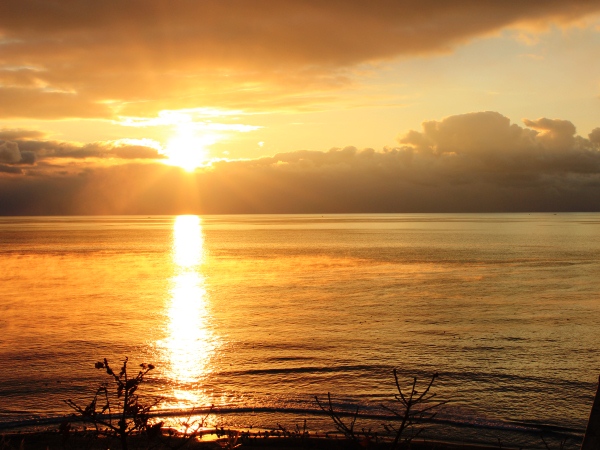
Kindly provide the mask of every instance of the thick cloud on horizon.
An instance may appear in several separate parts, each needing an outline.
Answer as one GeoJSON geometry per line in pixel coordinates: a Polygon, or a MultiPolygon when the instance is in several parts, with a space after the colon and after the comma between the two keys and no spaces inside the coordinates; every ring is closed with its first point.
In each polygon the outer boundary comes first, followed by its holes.
{"type": "Polygon", "coordinates": [[[570,22],[600,10],[597,0],[535,0],[525,1],[467,0],[452,1],[375,0],[367,2],[354,0],[233,0],[225,2],[218,0],[189,1],[141,0],[90,2],[75,0],[3,0],[0,4],[0,105],[0,118],[36,118],[154,116],[158,110],[204,106],[256,110],[298,104],[309,98],[298,93],[317,92],[348,85],[351,69],[359,65],[405,56],[445,52],[476,37],[488,35],[506,27],[570,22]]]}
{"type": "Polygon", "coordinates": [[[151,164],[129,163],[61,172],[47,172],[43,166],[30,166],[24,174],[0,173],[0,213],[7,215],[30,214],[122,214],[315,213],[404,212],[563,211],[599,211],[600,204],[600,128],[596,128],[587,138],[579,136],[570,121],[544,118],[523,121],[527,127],[511,123],[509,119],[496,112],[478,112],[453,116],[437,121],[424,121],[422,131],[411,131],[399,137],[400,146],[379,151],[349,147],[324,151],[296,151],[253,160],[215,162],[212,167],[187,174],[181,169],[158,163],[151,164]]]}

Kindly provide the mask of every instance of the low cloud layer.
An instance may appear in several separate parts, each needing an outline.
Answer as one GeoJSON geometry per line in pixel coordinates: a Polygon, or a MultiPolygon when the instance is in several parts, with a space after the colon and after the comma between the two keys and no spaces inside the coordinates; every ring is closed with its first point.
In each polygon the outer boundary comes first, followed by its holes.
{"type": "MultiPolygon", "coordinates": [[[[600,129],[596,128],[587,138],[576,135],[575,127],[569,121],[543,118],[523,121],[526,126],[511,123],[509,119],[496,112],[479,112],[448,117],[440,121],[425,121],[421,131],[414,130],[399,136],[399,146],[378,151],[351,147],[326,151],[297,151],[254,160],[221,162],[192,174],[157,162],[149,164],[131,163],[97,167],[75,165],[64,171],[50,170],[42,164],[21,166],[23,174],[8,173],[0,168],[0,202],[3,214],[77,214],[288,213],[562,211],[598,211],[600,203],[600,129]]],[[[97,148],[92,145],[71,149],[55,148],[43,156],[48,161],[78,152],[96,152],[97,148]]],[[[5,145],[4,167],[16,167],[14,146],[5,145]]],[[[37,155],[43,155],[37,140],[23,140],[20,144],[37,155]]]]}
{"type": "Polygon", "coordinates": [[[164,155],[159,152],[156,146],[147,146],[143,140],[138,141],[132,140],[124,140],[97,142],[84,144],[45,139],[45,134],[34,130],[10,129],[8,130],[0,130],[0,163],[19,165],[33,165],[36,161],[46,162],[69,158],[78,160],[90,158],[105,159],[165,159],[164,155]]]}
{"type": "Polygon", "coordinates": [[[330,90],[348,84],[350,69],[358,65],[409,55],[445,52],[475,37],[488,35],[505,27],[570,22],[600,10],[597,0],[545,0],[513,1],[479,0],[441,1],[383,0],[366,1],[344,0],[230,0],[183,1],[143,0],[84,2],[77,0],[3,0],[0,4],[0,105],[0,118],[114,117],[118,115],[154,116],[158,110],[208,106],[251,109],[289,105],[303,101],[302,93],[330,90]]]}

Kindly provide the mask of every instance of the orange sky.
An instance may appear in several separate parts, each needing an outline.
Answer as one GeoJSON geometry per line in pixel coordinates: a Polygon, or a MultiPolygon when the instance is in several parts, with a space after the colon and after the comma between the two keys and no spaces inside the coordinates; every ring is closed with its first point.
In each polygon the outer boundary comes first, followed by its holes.
{"type": "Polygon", "coordinates": [[[600,209],[600,9],[598,0],[460,1],[245,0],[161,1],[2,0],[0,10],[0,214],[140,214],[290,212],[523,211],[596,210],[600,209]]]}

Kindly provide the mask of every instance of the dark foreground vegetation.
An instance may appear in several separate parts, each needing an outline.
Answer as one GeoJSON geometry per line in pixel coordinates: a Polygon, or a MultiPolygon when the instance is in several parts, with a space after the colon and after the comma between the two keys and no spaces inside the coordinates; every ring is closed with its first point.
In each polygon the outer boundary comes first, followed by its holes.
{"type": "MultiPolygon", "coordinates": [[[[394,397],[396,407],[382,405],[391,415],[394,420],[381,424],[380,430],[361,426],[359,408],[351,412],[336,410],[330,392],[326,400],[315,397],[316,404],[331,420],[336,433],[309,432],[305,423],[290,430],[280,425],[274,430],[244,431],[207,427],[207,420],[213,409],[201,416],[192,414],[186,419],[180,420],[176,427],[166,427],[163,421],[155,419],[152,410],[161,399],[141,399],[139,391],[141,385],[154,368],[152,364],[143,364],[132,374],[126,357],[119,370],[114,370],[106,359],[95,364],[96,369],[105,371],[109,380],[100,385],[87,405],[81,405],[70,399],[64,401],[75,412],[54,429],[34,432],[0,435],[0,450],[61,450],[82,449],[97,450],[120,449],[124,450],[137,449],[215,449],[234,450],[240,448],[275,450],[417,450],[470,450],[508,448],[501,446],[487,446],[440,442],[420,439],[420,434],[435,415],[435,410],[446,402],[437,399],[431,390],[438,375],[434,374],[424,387],[419,387],[417,378],[413,378],[406,388],[402,388],[397,371],[393,371],[394,382],[397,392],[394,397]]],[[[562,450],[565,442],[561,441],[558,446],[551,446],[543,440],[546,450],[562,450]]]]}
{"type": "MultiPolygon", "coordinates": [[[[216,440],[207,440],[197,437],[193,438],[171,435],[165,433],[158,439],[142,434],[129,436],[128,449],[161,450],[188,449],[217,450],[329,450],[356,450],[354,443],[344,438],[328,437],[310,434],[305,437],[290,437],[276,431],[265,433],[239,433],[231,431],[232,436],[226,435],[216,440]]],[[[66,441],[57,431],[46,431],[23,434],[11,434],[0,437],[0,450],[68,450],[73,449],[98,450],[119,449],[119,442],[113,439],[96,435],[88,431],[73,432],[66,441]]],[[[410,450],[497,450],[502,449],[509,450],[508,447],[461,444],[431,441],[413,440],[410,445],[410,450]]],[[[368,448],[375,450],[389,450],[389,443],[380,442],[369,444],[368,448]]]]}

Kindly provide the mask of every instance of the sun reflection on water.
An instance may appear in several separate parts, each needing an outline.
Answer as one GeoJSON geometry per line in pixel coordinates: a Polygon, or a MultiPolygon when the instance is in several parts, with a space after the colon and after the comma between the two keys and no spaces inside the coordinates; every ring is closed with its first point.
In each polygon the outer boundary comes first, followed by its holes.
{"type": "Polygon", "coordinates": [[[173,229],[173,255],[174,263],[181,269],[190,269],[195,270],[198,265],[204,260],[203,237],[201,224],[201,220],[198,216],[184,215],[176,217],[173,229]]]}
{"type": "Polygon", "coordinates": [[[174,395],[180,403],[172,407],[185,407],[203,402],[201,381],[210,371],[210,360],[217,346],[217,340],[210,326],[210,313],[208,307],[209,298],[205,286],[205,278],[202,272],[202,267],[205,262],[205,253],[201,219],[197,216],[177,216],[174,222],[173,231],[173,246],[172,250],[174,274],[171,280],[170,299],[167,309],[168,324],[166,328],[167,336],[160,344],[164,352],[164,359],[168,362],[169,370],[168,376],[171,380],[174,395]]]}

